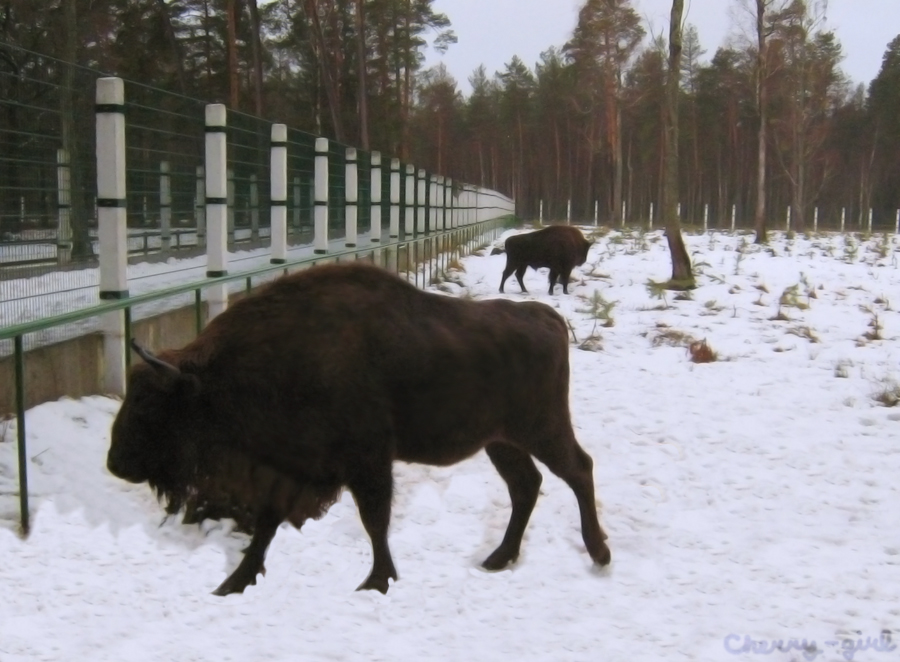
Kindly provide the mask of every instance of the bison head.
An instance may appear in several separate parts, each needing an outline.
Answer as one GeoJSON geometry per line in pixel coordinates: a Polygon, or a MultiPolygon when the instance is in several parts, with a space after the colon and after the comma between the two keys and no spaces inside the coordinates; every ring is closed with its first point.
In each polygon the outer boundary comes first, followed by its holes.
{"type": "Polygon", "coordinates": [[[583,264],[587,261],[588,255],[592,244],[589,240],[584,240],[582,247],[583,251],[580,256],[580,260],[579,265],[583,264]]]}
{"type": "Polygon", "coordinates": [[[197,378],[154,356],[132,340],[132,346],[145,362],[134,366],[129,374],[125,398],[112,426],[111,443],[106,466],[112,474],[127,481],[137,483],[148,481],[161,495],[165,493],[171,500],[180,496],[196,463],[191,461],[195,446],[191,441],[190,429],[195,418],[191,411],[198,392],[197,378]]]}

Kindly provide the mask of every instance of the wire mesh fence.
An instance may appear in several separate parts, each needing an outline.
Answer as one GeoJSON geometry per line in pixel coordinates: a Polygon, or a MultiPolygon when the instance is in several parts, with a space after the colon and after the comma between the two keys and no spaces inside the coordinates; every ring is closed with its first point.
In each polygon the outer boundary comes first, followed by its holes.
{"type": "MultiPolygon", "coordinates": [[[[96,263],[94,255],[95,220],[92,187],[95,173],[93,95],[97,72],[0,43],[0,234],[0,325],[5,326],[68,311],[97,302],[97,272],[82,268],[96,263]]],[[[51,342],[63,336],[65,330],[55,329],[44,332],[39,342],[51,342]]]]}
{"type": "MultiPolygon", "coordinates": [[[[96,182],[96,91],[98,79],[106,74],[0,42],[0,329],[88,307],[99,302],[98,233],[96,182]]],[[[203,279],[206,256],[206,102],[124,79],[126,219],[129,285],[132,292],[145,291],[153,283],[203,279]]],[[[249,115],[229,110],[227,117],[227,244],[235,269],[255,266],[272,244],[271,189],[272,123],[249,115]]],[[[287,240],[290,250],[311,250],[315,235],[315,149],[318,136],[287,128],[287,240]]],[[[356,243],[348,234],[348,145],[328,140],[328,220],[326,241],[338,249],[356,243]]],[[[406,162],[402,164],[399,194],[400,242],[438,228],[430,216],[430,180],[414,169],[412,201],[425,200],[425,225],[421,227],[419,206],[409,209],[413,219],[407,234],[406,162]]],[[[356,161],[356,237],[372,233],[372,152],[354,149],[356,161]]],[[[388,239],[392,214],[390,158],[381,163],[381,223],[379,241],[388,239]]],[[[92,330],[70,324],[26,336],[27,348],[56,342],[92,330]]],[[[0,358],[12,349],[0,342],[0,358]]]]}
{"type": "Polygon", "coordinates": [[[314,228],[313,214],[314,202],[314,151],[316,137],[308,133],[288,128],[287,163],[289,188],[288,207],[288,241],[291,246],[312,243],[314,228]]]}

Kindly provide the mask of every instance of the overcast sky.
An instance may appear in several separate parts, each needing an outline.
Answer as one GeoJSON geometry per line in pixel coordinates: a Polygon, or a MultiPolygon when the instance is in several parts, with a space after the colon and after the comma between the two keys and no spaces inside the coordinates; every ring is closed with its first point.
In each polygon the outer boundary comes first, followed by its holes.
{"type": "MultiPolygon", "coordinates": [[[[429,50],[426,67],[443,61],[466,95],[470,90],[467,79],[480,64],[484,64],[489,76],[500,70],[516,54],[532,69],[541,52],[552,46],[563,46],[576,26],[578,9],[584,4],[583,0],[434,0],[434,9],[448,16],[459,39],[443,57],[429,50]]],[[[855,82],[869,83],[878,73],[887,44],[900,33],[900,0],[829,0],[826,26],[836,30],[844,52],[843,70],[855,82]]],[[[739,32],[736,24],[738,0],[685,0],[686,21],[697,26],[702,46],[707,50],[704,60],[711,59],[717,48],[739,32]]],[[[655,34],[668,32],[668,17],[671,7],[671,0],[633,0],[633,5],[655,34]]]]}

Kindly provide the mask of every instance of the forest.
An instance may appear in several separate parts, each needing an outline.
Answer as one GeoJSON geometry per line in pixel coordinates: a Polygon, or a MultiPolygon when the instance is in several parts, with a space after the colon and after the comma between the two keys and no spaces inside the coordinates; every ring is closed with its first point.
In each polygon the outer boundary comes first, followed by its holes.
{"type": "MultiPolygon", "coordinates": [[[[652,203],[659,209],[664,187],[667,44],[664,35],[650,34],[630,0],[586,0],[567,43],[548,44],[537,63],[526,63],[513,53],[501,71],[473,70],[468,97],[444,67],[424,68],[426,50],[454,48],[452,17],[435,11],[432,0],[3,0],[0,4],[0,60],[9,59],[4,44],[104,71],[173,93],[227,104],[230,108],[410,162],[437,173],[502,191],[516,199],[520,217],[535,218],[542,200],[546,218],[563,217],[570,199],[573,218],[593,218],[596,203],[603,222],[646,219],[652,203]]],[[[852,83],[841,70],[842,46],[825,19],[827,4],[818,0],[727,0],[746,21],[746,40],[708,53],[686,16],[678,94],[678,197],[685,222],[697,222],[708,204],[711,225],[725,225],[733,212],[750,224],[757,207],[757,186],[762,181],[771,226],[781,222],[790,206],[793,228],[807,228],[817,207],[825,224],[847,209],[848,224],[860,226],[872,208],[877,224],[891,223],[900,203],[900,35],[887,45],[879,74],[870,83],[852,83]]]]}

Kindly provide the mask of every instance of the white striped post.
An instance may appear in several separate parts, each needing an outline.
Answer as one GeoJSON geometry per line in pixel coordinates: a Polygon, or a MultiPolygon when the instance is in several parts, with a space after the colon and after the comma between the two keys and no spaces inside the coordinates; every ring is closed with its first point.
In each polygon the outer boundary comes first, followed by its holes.
{"type": "Polygon", "coordinates": [[[447,178],[443,176],[438,176],[437,179],[437,230],[442,231],[446,230],[448,226],[446,209],[447,197],[447,178]]]}
{"type": "Polygon", "coordinates": [[[251,174],[249,186],[250,196],[251,235],[251,239],[255,241],[259,238],[259,197],[258,178],[256,174],[251,174]]]}
{"type": "Polygon", "coordinates": [[[346,148],[345,157],[345,247],[356,247],[358,239],[358,177],[357,150],[353,148],[346,148]]]}
{"type": "Polygon", "coordinates": [[[428,229],[431,233],[438,229],[437,210],[437,203],[438,199],[437,195],[438,187],[437,175],[432,174],[428,183],[428,229]]]}
{"type": "Polygon", "coordinates": [[[171,245],[171,206],[172,202],[171,189],[170,162],[161,160],[160,165],[159,194],[160,198],[159,204],[160,206],[160,225],[161,247],[163,251],[167,251],[171,245]]]}
{"type": "Polygon", "coordinates": [[[900,209],[898,209],[896,213],[895,230],[895,234],[900,234],[900,209]]]}
{"type": "Polygon", "coordinates": [[[419,169],[418,173],[416,218],[417,222],[417,234],[421,236],[427,233],[428,229],[426,225],[426,208],[427,200],[426,196],[427,182],[427,177],[425,169],[419,169]]]}
{"type": "Polygon", "coordinates": [[[791,225],[792,210],[791,206],[787,206],[786,221],[786,225],[785,229],[788,233],[790,231],[791,225]]]}
{"type": "Polygon", "coordinates": [[[376,151],[371,153],[370,184],[370,230],[369,237],[370,241],[376,243],[380,242],[382,233],[382,181],[381,156],[380,152],[376,151]]]}
{"type": "Polygon", "coordinates": [[[543,208],[544,206],[543,201],[541,198],[539,205],[539,223],[543,225],[543,208]]]}
{"type": "Polygon", "coordinates": [[[571,224],[571,200],[570,198],[567,202],[567,213],[566,220],[567,224],[571,224]]]}
{"type": "Polygon", "coordinates": [[[399,236],[400,220],[400,192],[401,188],[399,159],[393,158],[390,165],[390,206],[389,239],[397,239],[399,236]]]}
{"type": "Polygon", "coordinates": [[[818,207],[814,207],[814,232],[818,232],[818,223],[819,211],[818,207]]]}
{"type": "Polygon", "coordinates": [[[459,195],[457,203],[459,208],[458,214],[459,220],[459,225],[463,227],[468,224],[468,210],[467,206],[468,194],[468,188],[466,184],[460,182],[459,189],[459,195]]]}
{"type": "Polygon", "coordinates": [[[735,233],[736,225],[736,204],[732,204],[731,215],[731,231],[735,233]]]}
{"type": "Polygon", "coordinates": [[[709,208],[709,204],[708,203],[704,205],[704,213],[703,226],[704,232],[708,231],[709,208]]]}
{"type": "Polygon", "coordinates": [[[481,195],[481,188],[478,186],[473,186],[474,223],[479,223],[483,220],[484,212],[482,208],[481,195]]]}
{"type": "Polygon", "coordinates": [[[196,178],[195,183],[195,215],[196,241],[198,246],[203,245],[206,232],[205,197],[205,168],[197,165],[195,173],[196,178]]]}
{"type": "Polygon", "coordinates": [[[57,261],[62,264],[71,262],[72,242],[71,217],[71,174],[68,151],[61,148],[57,150],[57,178],[58,182],[57,201],[58,224],[57,229],[57,261]]]}
{"type": "Polygon", "coordinates": [[[649,229],[652,230],[654,221],[654,203],[650,201],[649,220],[649,229]]]}
{"type": "MultiPolygon", "coordinates": [[[[99,269],[100,273],[99,296],[102,301],[128,298],[127,265],[127,228],[125,148],[124,86],[121,78],[98,78],[96,89],[96,136],[97,204],[99,247],[99,269]]],[[[124,396],[126,377],[126,356],[125,319],[122,312],[114,311],[101,316],[101,327],[103,331],[104,361],[103,390],[107,393],[124,396]]]]}
{"type": "Polygon", "coordinates": [[[870,206],[868,214],[868,232],[871,234],[873,227],[873,210],[870,206]]]}
{"type": "Polygon", "coordinates": [[[448,177],[445,180],[445,228],[449,230],[454,227],[453,222],[453,179],[448,177]]]}
{"type": "Polygon", "coordinates": [[[594,226],[598,226],[599,224],[599,201],[595,199],[594,212],[594,226]]]}
{"type": "Polygon", "coordinates": [[[317,138],[315,145],[314,216],[314,254],[326,254],[328,250],[328,233],[329,211],[328,205],[329,189],[328,155],[329,141],[325,138],[317,138]]]}
{"type": "Polygon", "coordinates": [[[841,213],[840,230],[842,234],[845,230],[846,212],[846,208],[842,206],[841,213]]]}
{"type": "MultiPolygon", "coordinates": [[[[229,208],[228,199],[229,186],[227,164],[227,110],[224,104],[208,104],[205,109],[205,192],[207,235],[207,277],[214,278],[227,275],[228,263],[229,208]]],[[[222,283],[207,288],[208,318],[212,319],[228,307],[228,292],[226,284],[222,283]]]]}
{"type": "Polygon", "coordinates": [[[287,126],[283,124],[273,124],[271,128],[270,153],[270,189],[271,255],[270,262],[274,264],[284,264],[287,259],[287,214],[288,192],[287,161],[287,126]]]}
{"type": "MultiPolygon", "coordinates": [[[[677,207],[676,214],[680,222],[682,215],[681,213],[682,207],[681,202],[677,203],[677,207]]],[[[664,209],[664,214],[666,213],[664,209]]]]}
{"type": "Polygon", "coordinates": [[[622,225],[624,228],[626,221],[626,213],[627,209],[625,200],[622,201],[621,210],[621,217],[622,225]]]}
{"type": "Polygon", "coordinates": [[[236,228],[235,217],[235,175],[234,170],[229,168],[227,171],[226,202],[227,206],[227,221],[228,237],[229,241],[234,242],[236,238],[235,233],[236,228]]]}
{"type": "Polygon", "coordinates": [[[413,165],[409,164],[406,167],[405,190],[404,230],[404,235],[405,239],[409,239],[414,235],[415,209],[415,171],[413,165]]]}
{"type": "Polygon", "coordinates": [[[451,179],[447,188],[449,189],[448,194],[450,197],[447,203],[447,210],[450,214],[450,228],[455,229],[459,227],[459,183],[455,182],[451,179]]]}
{"type": "Polygon", "coordinates": [[[302,202],[301,193],[302,189],[301,182],[301,177],[298,175],[293,178],[293,182],[292,201],[293,205],[292,216],[292,226],[294,232],[298,232],[301,225],[301,206],[302,202]]]}

